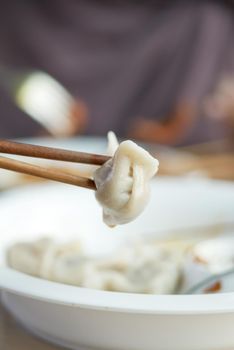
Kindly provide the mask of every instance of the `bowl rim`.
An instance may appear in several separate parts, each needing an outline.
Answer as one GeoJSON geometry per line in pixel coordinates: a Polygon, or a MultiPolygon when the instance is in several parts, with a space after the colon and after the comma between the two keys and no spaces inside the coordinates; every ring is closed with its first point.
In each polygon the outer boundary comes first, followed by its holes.
{"type": "Polygon", "coordinates": [[[234,313],[234,293],[226,293],[199,295],[153,295],[113,292],[90,289],[62,284],[30,276],[7,267],[0,268],[0,287],[3,291],[28,298],[53,304],[97,310],[127,313],[148,314],[173,314],[171,315],[196,314],[234,313]]]}

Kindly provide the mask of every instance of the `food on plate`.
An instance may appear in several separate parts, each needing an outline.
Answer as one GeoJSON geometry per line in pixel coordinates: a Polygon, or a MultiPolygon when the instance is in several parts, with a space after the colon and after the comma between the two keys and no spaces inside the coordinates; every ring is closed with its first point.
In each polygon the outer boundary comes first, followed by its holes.
{"type": "MultiPolygon", "coordinates": [[[[7,265],[14,269],[33,276],[61,283],[88,288],[111,291],[137,293],[160,294],[167,294],[182,293],[192,290],[203,281],[221,271],[227,271],[234,267],[233,238],[224,236],[202,241],[200,236],[188,238],[178,237],[156,239],[139,237],[133,240],[124,243],[117,249],[106,255],[89,256],[84,250],[81,241],[75,241],[67,243],[56,243],[53,239],[45,238],[30,242],[17,243],[9,247],[7,254],[7,265]]],[[[213,293],[219,291],[219,285],[210,284],[210,286],[201,293],[213,293]]]]}
{"type": "Polygon", "coordinates": [[[230,269],[234,267],[234,237],[224,237],[222,238],[212,239],[203,241],[199,243],[194,247],[193,251],[194,259],[200,264],[206,267],[210,272],[215,273],[220,273],[230,269]]]}
{"type": "MultiPolygon", "coordinates": [[[[149,200],[149,181],[156,173],[158,169],[158,161],[148,153],[148,152],[131,141],[128,140],[121,143],[115,151],[113,158],[112,158],[94,172],[94,179],[97,189],[96,194],[96,198],[103,208],[103,218],[105,223],[110,226],[113,226],[130,222],[140,215],[146,206],[149,200]]],[[[112,139],[115,143],[113,139],[113,134],[111,134],[112,139]]]]}
{"type": "MultiPolygon", "coordinates": [[[[29,243],[24,242],[16,244],[10,247],[7,253],[7,261],[10,266],[15,269],[31,275],[47,279],[53,279],[53,275],[51,271],[51,266],[59,260],[60,264],[56,269],[57,273],[62,275],[62,271],[63,265],[61,264],[68,256],[70,260],[74,257],[76,258],[80,258],[80,251],[81,247],[79,242],[72,242],[68,244],[59,245],[54,243],[51,239],[47,238],[43,238],[36,241],[29,243]]],[[[73,264],[70,264],[70,269],[66,271],[66,276],[64,275],[65,280],[60,282],[69,283],[69,277],[67,274],[72,274],[71,268],[73,264]]]]}
{"type": "Polygon", "coordinates": [[[204,290],[205,295],[206,294],[215,293],[219,292],[222,288],[222,284],[221,281],[218,281],[216,282],[212,285],[204,290]]]}
{"type": "Polygon", "coordinates": [[[58,282],[89,288],[106,290],[111,291],[140,293],[161,294],[175,293],[178,288],[182,275],[182,265],[181,254],[163,245],[150,244],[146,242],[141,243],[137,243],[131,246],[124,246],[115,252],[111,256],[95,257],[88,257],[82,251],[80,242],[72,242],[69,244],[57,244],[49,239],[41,239],[31,243],[18,243],[9,248],[7,255],[7,264],[14,269],[34,276],[58,282]]]}

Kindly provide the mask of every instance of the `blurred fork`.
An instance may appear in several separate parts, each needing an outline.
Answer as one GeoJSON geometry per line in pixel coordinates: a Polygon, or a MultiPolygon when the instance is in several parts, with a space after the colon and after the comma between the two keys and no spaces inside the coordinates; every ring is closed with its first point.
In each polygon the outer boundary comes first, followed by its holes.
{"type": "Polygon", "coordinates": [[[10,69],[4,66],[0,65],[0,83],[4,89],[6,89],[17,106],[40,124],[51,134],[56,137],[72,135],[79,131],[82,131],[85,125],[87,112],[85,105],[80,101],[76,101],[68,91],[56,80],[46,73],[38,70],[19,71],[14,69],[10,69]]]}
{"type": "Polygon", "coordinates": [[[199,294],[222,293],[229,293],[234,291],[234,268],[232,268],[228,270],[208,277],[204,279],[200,282],[188,289],[185,294],[199,294]]]}

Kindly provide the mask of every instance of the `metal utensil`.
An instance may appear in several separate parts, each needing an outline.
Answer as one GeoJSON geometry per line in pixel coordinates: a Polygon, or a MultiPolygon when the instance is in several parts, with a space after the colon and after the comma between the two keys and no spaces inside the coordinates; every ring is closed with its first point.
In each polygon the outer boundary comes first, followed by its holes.
{"type": "Polygon", "coordinates": [[[234,292],[234,270],[233,268],[229,270],[221,273],[210,276],[197,284],[191,288],[185,293],[187,294],[205,294],[217,292],[227,293],[230,292],[234,292]]]}

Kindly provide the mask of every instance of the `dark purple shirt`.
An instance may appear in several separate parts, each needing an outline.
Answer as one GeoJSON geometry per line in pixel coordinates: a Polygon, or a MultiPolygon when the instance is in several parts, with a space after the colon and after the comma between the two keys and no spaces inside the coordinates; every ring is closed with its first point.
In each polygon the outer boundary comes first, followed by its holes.
{"type": "MultiPolygon", "coordinates": [[[[222,2],[206,1],[183,1],[87,0],[24,0],[5,2],[0,11],[0,62],[17,67],[31,67],[42,69],[54,76],[74,94],[84,100],[89,109],[90,121],[86,134],[104,135],[110,128],[124,137],[131,121],[140,115],[150,119],[161,119],[181,100],[200,104],[223,73],[234,71],[234,12],[222,2]]],[[[1,88],[0,93],[0,136],[26,136],[37,133],[38,125],[14,107],[1,88]]],[[[190,140],[200,141],[221,135],[222,131],[219,125],[206,119],[200,112],[190,140]]]]}

